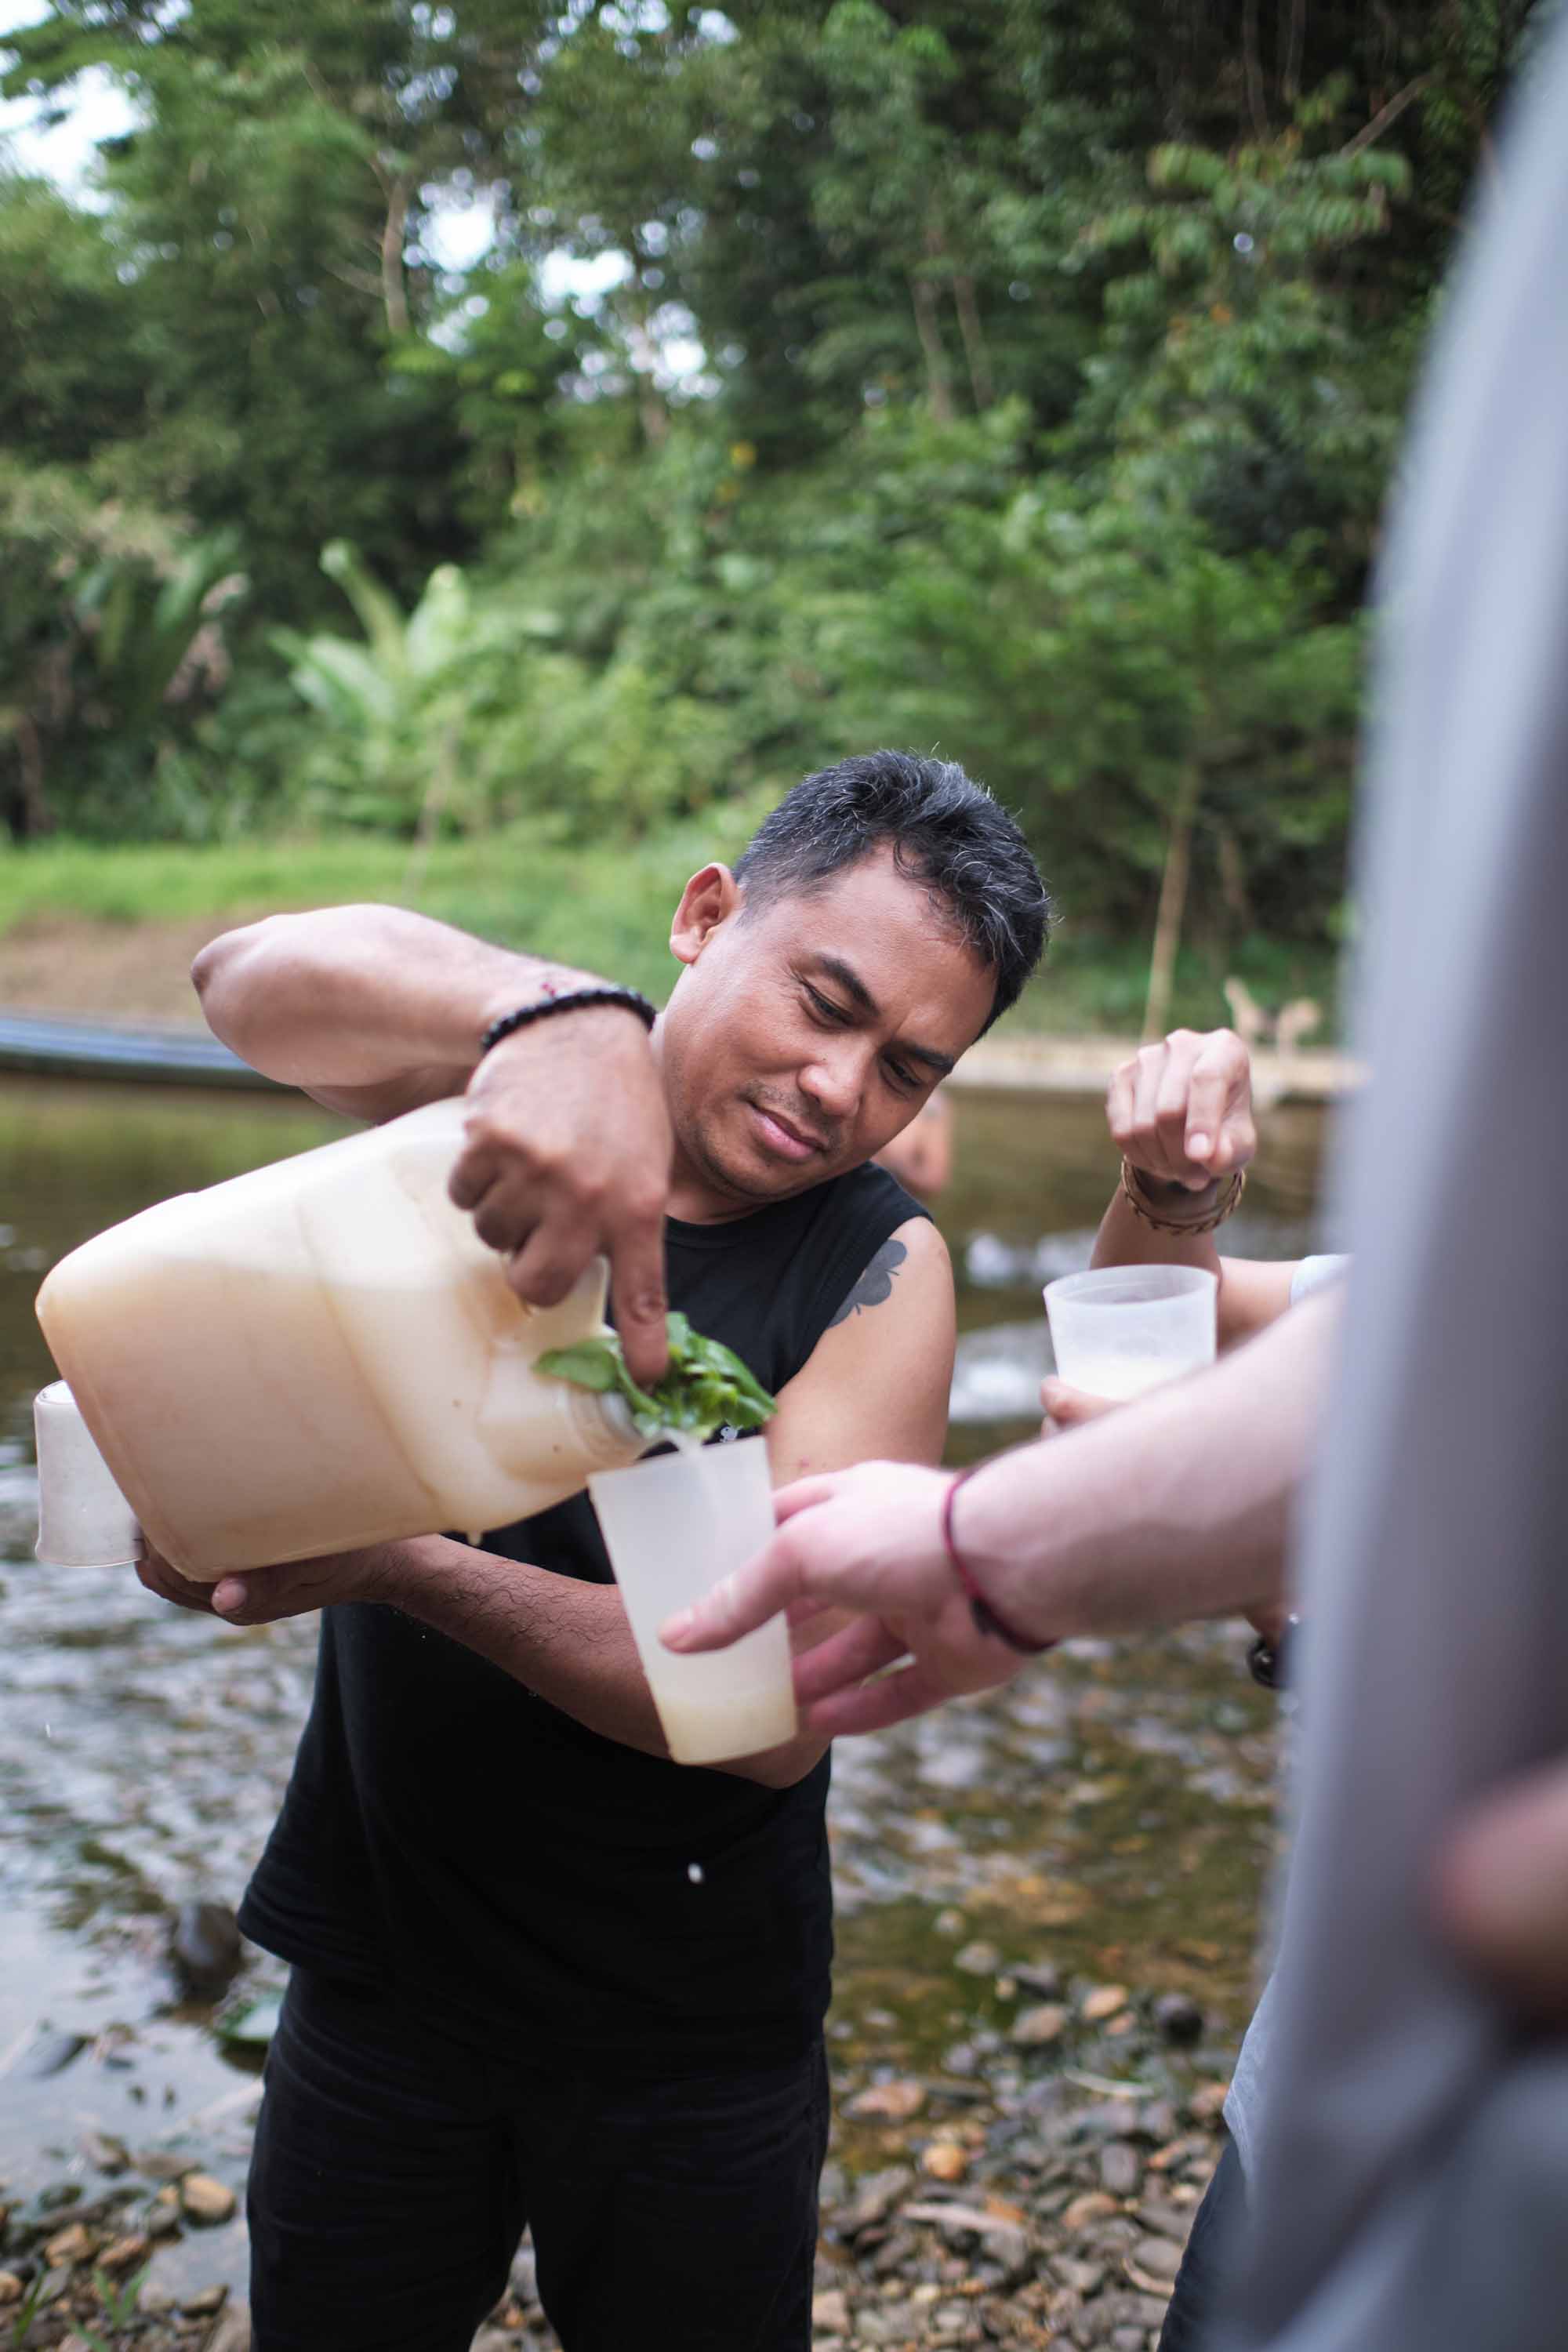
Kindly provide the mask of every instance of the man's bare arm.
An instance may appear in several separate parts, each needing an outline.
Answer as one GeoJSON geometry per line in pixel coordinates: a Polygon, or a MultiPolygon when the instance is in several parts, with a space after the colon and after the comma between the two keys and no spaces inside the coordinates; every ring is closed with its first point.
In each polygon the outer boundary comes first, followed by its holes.
{"type": "MultiPolygon", "coordinates": [[[[1202,1223],[1237,1169],[1247,1165],[1256,1148],[1247,1051],[1235,1033],[1222,1029],[1204,1035],[1180,1030],[1158,1045],[1146,1046],[1117,1069],[1108,1097],[1108,1122],[1112,1139],[1135,1171],[1138,1192],[1157,1215],[1202,1223]]],[[[1222,1351],[1253,1337],[1289,1307],[1293,1264],[1222,1258],[1215,1234],[1167,1230],[1141,1219],[1119,1181],[1101,1221],[1091,1262],[1096,1267],[1151,1264],[1187,1265],[1217,1276],[1217,1339],[1222,1351]]]]}
{"type": "Polygon", "coordinates": [[[949,1254],[934,1224],[923,1217],[911,1220],[889,1236],[851,1286],[805,1366],[782,1392],[778,1415],[768,1430],[775,1484],[876,1458],[936,1464],[945,1444],[955,1344],[955,1307],[949,1254]]]}
{"type": "Polygon", "coordinates": [[[472,1214],[480,1238],[510,1259],[509,1276],[521,1297],[540,1307],[560,1303],[597,1252],[609,1257],[615,1312],[634,1378],[653,1382],[666,1367],[663,1222],[672,1148],[668,1116],[655,1055],[639,1020],[624,1006],[584,1007],[524,1027],[480,1057],[487,1024],[556,987],[598,986],[597,978],[495,946],[394,907],[355,906],[275,917],[219,937],[200,951],[192,972],[210,1025],[245,1061],[345,1115],[378,1122],[432,1100],[464,1094],[469,1106],[466,1145],[452,1171],[451,1197],[472,1214]]]}
{"type": "Polygon", "coordinates": [[[449,926],[395,907],[364,904],[274,916],[215,938],[195,957],[191,972],[208,1024],[240,1057],[275,1079],[298,1086],[328,1108],[372,1122],[464,1090],[479,1057],[479,1040],[489,1021],[538,997],[544,980],[596,984],[593,974],[566,974],[564,968],[483,941],[449,926]]]}
{"type": "Polygon", "coordinates": [[[434,1535],[224,1577],[212,1586],[192,1583],[154,1554],[137,1562],[141,1581],[162,1598],[194,1610],[208,1610],[234,1625],[259,1624],[345,1602],[370,1601],[388,1604],[473,1650],[591,1729],[651,1754],[665,1754],[666,1746],[616,1588],[581,1581],[434,1535]]]}

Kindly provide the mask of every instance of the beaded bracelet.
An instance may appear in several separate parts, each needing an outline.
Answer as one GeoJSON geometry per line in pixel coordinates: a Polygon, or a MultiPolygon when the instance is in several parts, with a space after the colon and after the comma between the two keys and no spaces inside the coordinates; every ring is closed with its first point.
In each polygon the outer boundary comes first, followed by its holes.
{"type": "Polygon", "coordinates": [[[1038,1642],[1021,1636],[996,1611],[985,1598],[957,1548],[952,1529],[953,1502],[958,1489],[980,1465],[974,1465],[952,1476],[945,1492],[942,1513],[942,1534],[948,1559],[968,1601],[974,1626],[982,1634],[994,1636],[1018,1654],[1037,1655],[1057,1646],[1053,1639],[1038,1642]]]}
{"type": "Polygon", "coordinates": [[[1138,1173],[1123,1156],[1120,1191],[1140,1221],[1157,1231],[1179,1234],[1199,1235],[1213,1231],[1228,1219],[1240,1203],[1247,1183],[1245,1168],[1235,1171],[1216,1209],[1202,1217],[1190,1219],[1163,1217],[1143,1195],[1138,1173]]]}
{"type": "Polygon", "coordinates": [[[498,1017],[486,1027],[480,1038],[480,1057],[503,1039],[542,1017],[599,1004],[617,1004],[634,1013],[650,1032],[658,1017],[654,1005],[640,992],[629,987],[606,984],[554,993],[552,983],[545,981],[541,1000],[498,1017]]]}

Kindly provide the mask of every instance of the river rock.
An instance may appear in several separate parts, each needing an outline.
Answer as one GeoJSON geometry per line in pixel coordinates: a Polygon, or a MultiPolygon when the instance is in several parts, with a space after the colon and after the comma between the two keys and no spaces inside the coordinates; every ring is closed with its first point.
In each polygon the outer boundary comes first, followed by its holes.
{"type": "Polygon", "coordinates": [[[1168,2042],[1179,2046],[1190,2045],[1199,2041],[1203,2034],[1205,2021],[1202,2008],[1185,1993],[1169,1991],[1159,1996],[1152,2006],[1153,2021],[1168,2042]]]}
{"type": "Polygon", "coordinates": [[[1172,2238],[1180,2243],[1184,2243],[1196,2205],[1191,2205],[1184,2209],[1162,2198],[1146,2196],[1140,2204],[1137,2217],[1146,2232],[1152,2236],[1172,2238]]]}
{"type": "Polygon", "coordinates": [[[844,2104],[843,2114],[851,2120],[879,2120],[900,2122],[910,2120],[924,2106],[926,2095],[924,2085],[911,2077],[873,2085],[855,2095],[844,2104]]]}
{"type": "Polygon", "coordinates": [[[64,2071],[88,2045],[88,2037],[80,2033],[58,2030],[46,2024],[40,2025],[7,2070],[22,2080],[40,2080],[64,2071]]]}
{"type": "Polygon", "coordinates": [[[1103,2263],[1084,2261],[1067,2254],[1052,2256],[1049,2266],[1052,2273],[1068,2289],[1086,2300],[1099,2293],[1105,2282],[1107,2272],[1103,2263]]]}
{"type": "Polygon", "coordinates": [[[959,2143],[950,2140],[935,2140],[927,2147],[921,2158],[921,2169],[930,2177],[947,2183],[953,2183],[963,2179],[969,2170],[969,2152],[959,2143]]]}
{"type": "Polygon", "coordinates": [[[91,2233],[80,2221],[71,2224],[47,2241],[44,2251],[46,2263],[51,2269],[74,2264],[87,2259],[93,2252],[96,2242],[91,2233]]]}
{"type": "Polygon", "coordinates": [[[894,2279],[917,2259],[920,2250],[919,2240],[910,2230],[895,2228],[891,2235],[877,2248],[871,2258],[869,2266],[873,2278],[880,2283],[894,2279]]]}
{"type": "Polygon", "coordinates": [[[987,2231],[984,2242],[984,2255],[1001,2269],[1004,2285],[1015,2286],[1032,2274],[1034,2267],[1033,2251],[1027,2234],[1022,2228],[1002,2227],[987,2231]]]}
{"type": "Polygon", "coordinates": [[[1120,2212],[1119,2200],[1103,2190],[1090,2190],[1077,2197],[1066,2207],[1061,2216],[1062,2224],[1068,2232],[1077,2233],[1096,2221],[1109,2218],[1120,2212]]]}
{"type": "Polygon", "coordinates": [[[226,2284],[218,2284],[201,2290],[184,2300],[181,2307],[185,2315],[191,2316],[214,2315],[223,2309],[227,2300],[228,2290],[226,2284]]]}
{"type": "Polygon", "coordinates": [[[1001,1967],[1002,1956],[996,1946],[983,1940],[976,1940],[964,1945],[953,1957],[953,1967],[965,1973],[983,1977],[995,1973],[1001,1967]]]}
{"type": "Polygon", "coordinates": [[[16,2273],[8,2270],[0,2270],[0,2309],[21,2301],[24,2292],[23,2281],[16,2273]]]}
{"type": "Polygon", "coordinates": [[[186,1996],[210,2000],[224,1992],[241,1963],[244,1947],[234,1914],[225,1904],[203,1899],[181,1904],[170,1926],[165,1954],[186,1996]]]}
{"type": "Polygon", "coordinates": [[[1153,2142],[1166,2143],[1175,2137],[1177,2130],[1177,2119],[1174,2103],[1169,2099],[1158,2099],[1143,2103],[1141,2109],[1140,2137],[1153,2142]]]}
{"type": "Polygon", "coordinates": [[[850,2323],[847,2301],[842,2289],[827,2288],[814,2294],[812,2305],[812,2324],[815,2331],[842,2335],[847,2334],[850,2323]]]}
{"type": "Polygon", "coordinates": [[[1129,2291],[1104,2297],[1096,2308],[1104,2312],[1108,2326],[1126,2326],[1145,2332],[1157,2331],[1163,2326],[1168,2305],[1167,2299],[1129,2291]]]}
{"type": "MultiPolygon", "coordinates": [[[[248,2307],[242,2304],[230,2304],[224,2311],[202,2348],[202,2352],[251,2352],[252,2329],[248,2307]]],[[[507,2352],[513,2352],[513,2342],[508,2338],[507,2352]]]]}
{"type": "Polygon", "coordinates": [[[845,2234],[852,2238],[884,2221],[912,2184],[913,2175],[907,2167],[892,2167],[865,2177],[857,2186],[852,2201],[832,2217],[845,2234]]]}
{"type": "Polygon", "coordinates": [[[1011,1971],[1019,1984],[1037,1993],[1046,2000],[1053,2000],[1059,1994],[1061,1988],[1060,1971],[1054,1964],[1045,1961],[1016,1965],[1011,1971]]]}
{"type": "Polygon", "coordinates": [[[1093,1987],[1084,1997],[1080,2005],[1080,2014],[1086,2023],[1100,2023],[1114,2017],[1128,2005],[1127,1988],[1117,1985],[1093,1987]]]}
{"type": "Polygon", "coordinates": [[[1063,2006],[1054,2003],[1041,2003],[1030,2007],[1020,2013],[1011,2026],[1009,2037],[1014,2043],[1025,2047],[1045,2046],[1058,2040],[1068,2022],[1068,2012],[1063,2006]]]}
{"type": "Polygon", "coordinates": [[[156,2238],[171,2235],[178,2230],[181,2215],[180,2193],[177,2188],[171,2183],[158,2191],[145,2210],[142,2220],[143,2226],[150,2235],[156,2238]]]}
{"type": "Polygon", "coordinates": [[[110,2273],[131,2267],[145,2256],[150,2247],[150,2240],[145,2232],[134,2232],[117,2239],[105,2249],[99,2258],[99,2267],[110,2273]]]}
{"type": "Polygon", "coordinates": [[[1189,2095],[1187,2102],[1188,2114],[1197,2122],[1212,2122],[1220,2117],[1231,2085],[1227,2080],[1209,2082],[1198,2084],[1189,2095]]]}
{"type": "Polygon", "coordinates": [[[1131,2252],[1130,2258],[1143,2273],[1163,2282],[1173,2281],[1182,2261],[1183,2250],[1181,2243],[1163,2236],[1144,2235],[1137,2240],[1131,2252]]]}
{"type": "Polygon", "coordinates": [[[186,2215],[200,2225],[214,2225],[227,2221],[234,2214],[237,2201],[234,2191],[226,2185],[203,2173],[192,2173],[185,2176],[180,2186],[180,2203],[186,2215]]]}
{"type": "Polygon", "coordinates": [[[1132,2196],[1138,2190],[1142,2178],[1142,2167],[1137,2150],[1125,2141],[1110,2141],[1101,2148],[1100,2161],[1100,2172],[1102,2188],[1111,2195],[1120,2199],[1132,2196]]]}
{"type": "Polygon", "coordinates": [[[905,2304],[890,2304],[861,2311],[857,2316],[855,2326],[855,2342],[871,2346],[899,2346],[916,2338],[921,2323],[921,2315],[914,2306],[905,2304]]]}

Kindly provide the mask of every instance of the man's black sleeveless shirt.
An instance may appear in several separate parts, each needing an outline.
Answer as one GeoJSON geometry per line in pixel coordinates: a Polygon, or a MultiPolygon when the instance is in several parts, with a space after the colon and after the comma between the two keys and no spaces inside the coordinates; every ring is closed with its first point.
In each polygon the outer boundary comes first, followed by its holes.
{"type": "MultiPolygon", "coordinates": [[[[409,1998],[458,2039],[546,2062],[658,2073],[784,2061],[808,2046],[827,2006],[832,1941],[825,1816],[828,1759],[786,1790],[646,1755],[588,1730],[474,1652],[385,1605],[349,1604],[324,1612],[315,1696],[283,1808],[239,1914],[244,1933],[284,1959],[409,1998]]],[[[920,1208],[886,1172],[868,1166],[730,1223],[667,1226],[669,1297],[699,1329],[731,1345],[773,1391],[800,1370],[878,1248],[920,1208]]],[[[612,1580],[592,1508],[584,1496],[484,1539],[486,1549],[579,1580],[612,1580]]]]}

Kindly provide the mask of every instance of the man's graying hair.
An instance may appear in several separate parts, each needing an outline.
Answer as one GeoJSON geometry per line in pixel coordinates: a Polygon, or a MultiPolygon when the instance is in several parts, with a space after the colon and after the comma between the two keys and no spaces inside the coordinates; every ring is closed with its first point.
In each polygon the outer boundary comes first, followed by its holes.
{"type": "Polygon", "coordinates": [[[848,758],[807,777],[793,788],[760,827],[733,868],[752,905],[766,905],[792,893],[809,893],[888,843],[900,867],[940,899],[963,939],[995,975],[995,992],[986,1027],[1015,1003],[1044,950],[1052,909],[1048,894],[1017,824],[986,791],[953,762],[882,750],[848,758]]]}

